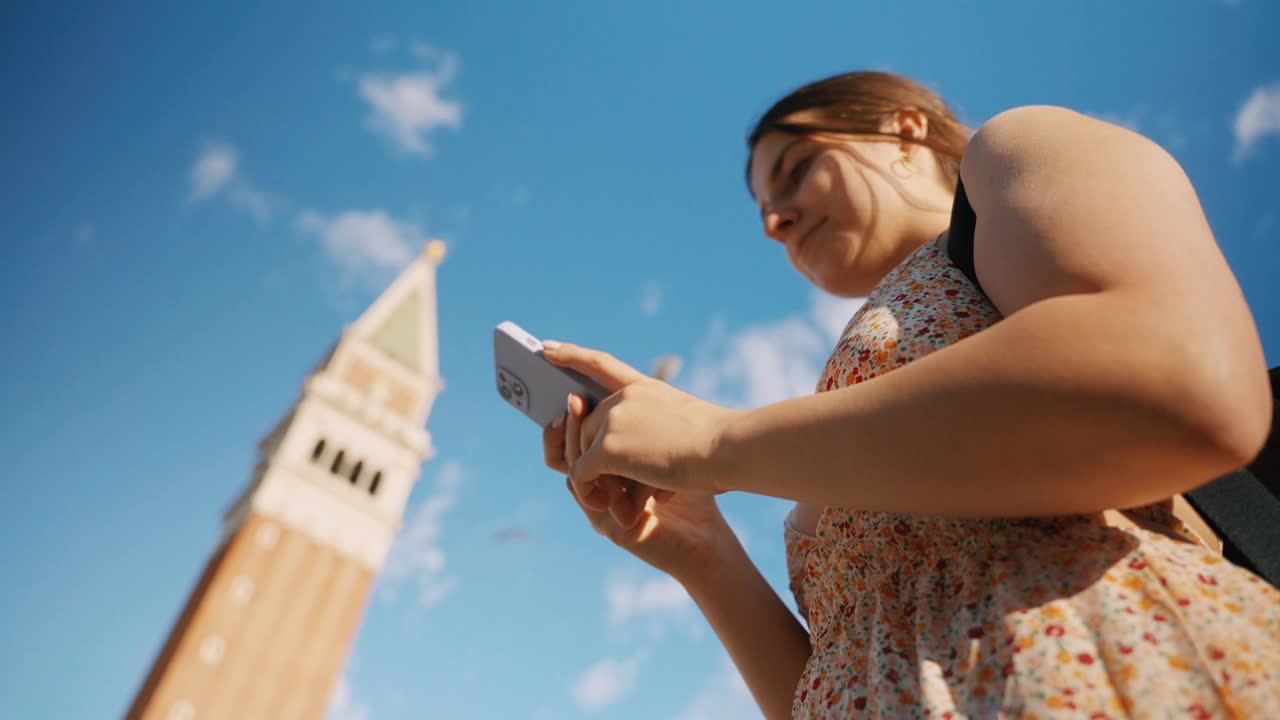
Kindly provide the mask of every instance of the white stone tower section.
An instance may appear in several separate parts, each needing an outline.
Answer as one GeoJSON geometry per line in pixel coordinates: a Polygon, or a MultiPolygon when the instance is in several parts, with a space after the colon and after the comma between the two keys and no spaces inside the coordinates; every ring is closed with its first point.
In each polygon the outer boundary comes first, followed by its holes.
{"type": "Polygon", "coordinates": [[[306,378],[297,400],[258,445],[258,460],[247,488],[225,513],[221,538],[126,716],[159,720],[208,720],[218,718],[320,719],[362,617],[373,581],[400,526],[405,505],[423,465],[435,453],[425,423],[443,384],[439,374],[435,271],[444,257],[444,244],[433,240],[356,321],[347,327],[320,363],[306,378]]]}

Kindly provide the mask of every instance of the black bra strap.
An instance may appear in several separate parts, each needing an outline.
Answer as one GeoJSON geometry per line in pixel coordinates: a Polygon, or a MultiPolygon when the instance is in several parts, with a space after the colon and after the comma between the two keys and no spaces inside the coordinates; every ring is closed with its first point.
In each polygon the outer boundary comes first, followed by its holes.
{"type": "Polygon", "coordinates": [[[977,277],[974,259],[974,234],[976,226],[976,215],[967,198],[962,180],[958,180],[955,195],[947,241],[947,253],[951,260],[984,296],[987,296],[977,277]]]}

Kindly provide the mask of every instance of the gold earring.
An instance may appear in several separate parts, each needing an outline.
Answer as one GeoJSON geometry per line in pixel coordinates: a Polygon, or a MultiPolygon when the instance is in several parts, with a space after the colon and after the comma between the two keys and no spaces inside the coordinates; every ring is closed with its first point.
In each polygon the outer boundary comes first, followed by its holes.
{"type": "Polygon", "coordinates": [[[908,151],[905,148],[900,151],[900,157],[892,163],[890,167],[891,171],[897,177],[901,179],[908,179],[917,172],[911,163],[908,151]],[[897,170],[899,164],[902,168],[902,173],[897,170]]]}

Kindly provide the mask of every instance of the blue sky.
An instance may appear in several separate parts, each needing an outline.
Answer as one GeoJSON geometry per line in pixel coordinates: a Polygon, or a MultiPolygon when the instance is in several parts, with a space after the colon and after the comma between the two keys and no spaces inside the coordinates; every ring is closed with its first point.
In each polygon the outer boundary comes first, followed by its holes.
{"type": "MultiPolygon", "coordinates": [[[[84,718],[119,715],[132,697],[218,536],[220,514],[247,482],[256,440],[295,396],[304,373],[428,237],[450,243],[439,277],[441,367],[447,386],[427,423],[439,451],[411,496],[404,533],[375,591],[329,713],[338,720],[431,717],[748,717],[751,702],[711,632],[679,588],[592,534],[555,473],[541,467],[538,435],[490,387],[492,326],[510,318],[538,335],[602,347],[641,367],[670,352],[685,359],[676,384],[721,403],[752,406],[809,390],[850,305],[814,294],[763,236],[742,181],[743,137],[752,119],[792,86],[846,69],[887,69],[917,77],[942,93],[971,127],[1017,104],[1057,103],[1130,126],[1165,146],[1186,168],[1258,322],[1270,364],[1280,364],[1280,300],[1275,283],[1280,147],[1280,7],[1258,0],[1112,3],[765,4],[473,3],[274,8],[248,2],[180,9],[169,3],[139,3],[129,10],[26,8],[7,11],[1,47],[0,326],[6,501],[0,508],[0,717],[84,718]]],[[[767,577],[786,597],[782,531],[785,502],[728,495],[721,504],[767,577]]]]}

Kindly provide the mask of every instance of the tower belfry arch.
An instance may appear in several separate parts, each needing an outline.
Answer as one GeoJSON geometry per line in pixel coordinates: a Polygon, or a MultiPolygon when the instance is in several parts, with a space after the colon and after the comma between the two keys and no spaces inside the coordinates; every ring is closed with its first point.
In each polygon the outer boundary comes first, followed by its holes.
{"type": "Polygon", "coordinates": [[[424,425],[444,384],[439,374],[436,272],[444,257],[444,244],[432,240],[357,320],[346,327],[305,381],[297,398],[257,446],[258,459],[245,490],[227,507],[218,543],[134,699],[126,717],[162,720],[206,720],[217,718],[320,719],[360,623],[374,579],[399,528],[409,495],[434,447],[424,425]]]}

